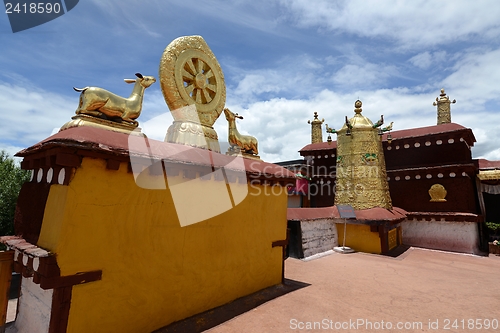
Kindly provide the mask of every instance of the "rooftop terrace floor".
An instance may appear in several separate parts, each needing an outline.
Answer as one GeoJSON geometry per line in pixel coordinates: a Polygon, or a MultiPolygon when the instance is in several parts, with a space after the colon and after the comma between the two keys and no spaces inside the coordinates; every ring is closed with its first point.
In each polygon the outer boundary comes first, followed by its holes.
{"type": "Polygon", "coordinates": [[[391,332],[462,332],[471,331],[468,325],[473,325],[476,332],[480,324],[484,326],[478,331],[493,332],[500,331],[500,256],[483,257],[415,248],[411,248],[396,258],[362,253],[344,254],[336,253],[307,261],[290,258],[285,261],[285,275],[287,279],[303,282],[309,285],[274,299],[207,331],[211,333],[248,332],[372,332],[378,331],[391,332]],[[483,328],[488,324],[497,326],[496,330],[483,328]]]}

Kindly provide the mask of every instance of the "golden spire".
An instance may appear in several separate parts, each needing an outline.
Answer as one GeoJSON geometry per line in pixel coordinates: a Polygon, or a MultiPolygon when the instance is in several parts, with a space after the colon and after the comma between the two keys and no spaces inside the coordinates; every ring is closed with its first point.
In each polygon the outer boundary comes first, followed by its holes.
{"type": "Polygon", "coordinates": [[[355,102],[355,108],[354,110],[355,114],[360,114],[362,111],[362,107],[361,109],[362,103],[359,99],[355,102]]]}
{"type": "Polygon", "coordinates": [[[344,126],[337,133],[337,176],[335,198],[335,205],[342,204],[350,205],[355,209],[367,209],[377,207],[392,209],[392,202],[390,196],[383,149],[380,134],[384,131],[379,128],[383,123],[383,116],[375,125],[369,119],[362,115],[362,102],[358,100],[355,104],[355,115],[350,119],[346,119],[344,126]]]}
{"type": "Polygon", "coordinates": [[[323,142],[322,135],[322,124],[324,121],[324,119],[320,120],[319,121],[317,112],[314,112],[314,118],[312,121],[308,120],[308,124],[311,124],[311,143],[319,143],[323,142]]]}
{"type": "Polygon", "coordinates": [[[446,94],[444,89],[441,89],[441,92],[440,97],[436,97],[436,101],[432,104],[437,107],[437,122],[438,126],[440,124],[451,123],[451,109],[450,104],[452,103],[456,103],[456,100],[450,101],[450,99],[446,94]]]}

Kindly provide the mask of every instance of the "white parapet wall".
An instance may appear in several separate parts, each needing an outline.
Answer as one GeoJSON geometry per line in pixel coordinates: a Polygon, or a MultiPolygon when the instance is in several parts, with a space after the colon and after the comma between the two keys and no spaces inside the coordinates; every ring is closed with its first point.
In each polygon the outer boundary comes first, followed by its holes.
{"type": "Polygon", "coordinates": [[[302,244],[304,259],[313,255],[331,250],[338,245],[337,227],[333,219],[325,218],[324,219],[306,220],[300,221],[302,236],[302,244]]]}
{"type": "Polygon", "coordinates": [[[35,333],[47,333],[49,330],[49,326],[51,311],[53,290],[44,290],[40,288],[40,285],[34,283],[32,278],[22,278],[21,293],[18,306],[19,312],[16,319],[15,326],[11,326],[6,332],[11,333],[19,332],[20,333],[24,332],[35,333]]]}
{"type": "Polygon", "coordinates": [[[402,228],[403,244],[413,246],[432,249],[457,252],[473,254],[479,254],[479,234],[478,227],[476,222],[465,222],[426,220],[407,220],[401,223],[402,228]]]}

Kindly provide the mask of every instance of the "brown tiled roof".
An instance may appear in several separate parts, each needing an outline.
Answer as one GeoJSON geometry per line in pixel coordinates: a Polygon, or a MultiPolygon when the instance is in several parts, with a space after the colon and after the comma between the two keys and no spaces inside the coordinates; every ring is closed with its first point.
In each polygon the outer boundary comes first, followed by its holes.
{"type": "Polygon", "coordinates": [[[338,210],[336,206],[329,206],[331,207],[309,208],[287,208],[287,220],[311,220],[329,218],[340,218],[338,210]]]}
{"type": "Polygon", "coordinates": [[[496,169],[500,169],[500,161],[491,161],[484,159],[478,159],[479,169],[481,170],[496,169]]]}
{"type": "Polygon", "coordinates": [[[433,221],[452,222],[471,222],[478,223],[483,222],[484,218],[483,216],[470,213],[456,212],[408,212],[407,214],[408,220],[426,221],[430,221],[435,220],[433,221]]]}
{"type": "Polygon", "coordinates": [[[299,152],[307,151],[311,151],[324,150],[336,149],[337,145],[337,143],[336,141],[332,141],[329,145],[328,142],[317,143],[309,144],[302,148],[299,152]]]}
{"type": "MultiPolygon", "coordinates": [[[[465,132],[464,139],[471,147],[476,141],[471,129],[455,123],[444,124],[424,127],[395,131],[391,131],[392,140],[411,138],[423,137],[423,136],[443,134],[453,132],[461,131],[465,132]]],[[[330,145],[326,142],[309,144],[302,148],[299,152],[314,151],[320,150],[335,149],[337,145],[336,141],[332,141],[330,145]]],[[[383,141],[387,141],[387,133],[385,133],[382,138],[383,141]]]]}
{"type": "Polygon", "coordinates": [[[382,221],[403,220],[406,216],[406,211],[402,209],[397,207],[392,207],[394,209],[390,210],[383,208],[378,207],[374,208],[361,210],[355,210],[355,215],[356,213],[357,220],[366,220],[368,221],[373,220],[382,221]]]}
{"type": "Polygon", "coordinates": [[[46,257],[52,254],[48,251],[28,242],[24,239],[19,236],[0,236],[0,243],[7,245],[10,249],[17,250],[27,255],[34,257],[46,257]]]}
{"type": "MultiPolygon", "coordinates": [[[[444,124],[424,127],[408,129],[405,130],[393,131],[391,133],[393,139],[411,138],[424,136],[431,135],[442,134],[452,132],[461,131],[465,131],[470,132],[470,137],[463,138],[471,145],[476,141],[471,129],[465,127],[459,124],[453,123],[444,124]]],[[[384,133],[383,140],[386,141],[387,134],[384,133]]]]}
{"type": "Polygon", "coordinates": [[[67,129],[57,133],[38,143],[17,153],[16,156],[24,157],[36,155],[50,149],[63,147],[72,149],[76,152],[87,151],[102,153],[128,159],[130,157],[164,161],[174,163],[219,167],[240,171],[244,171],[248,174],[253,174],[261,177],[278,178],[285,180],[295,178],[295,174],[278,165],[248,158],[243,158],[243,163],[234,163],[235,158],[230,156],[199,148],[178,144],[159,141],[136,135],[131,135],[95,128],[82,126],[67,129]]]}
{"type": "MultiPolygon", "coordinates": [[[[311,208],[287,208],[287,220],[312,220],[328,218],[337,219],[341,217],[336,206],[329,206],[331,207],[311,208]]],[[[375,208],[360,210],[355,210],[356,219],[359,221],[386,221],[403,220],[406,216],[406,211],[395,206],[392,210],[377,207],[375,208]]]]}

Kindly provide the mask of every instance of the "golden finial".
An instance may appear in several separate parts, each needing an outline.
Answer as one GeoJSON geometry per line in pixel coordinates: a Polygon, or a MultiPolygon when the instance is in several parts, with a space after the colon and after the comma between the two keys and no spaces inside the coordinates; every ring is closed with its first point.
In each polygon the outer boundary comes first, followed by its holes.
{"type": "Polygon", "coordinates": [[[355,108],[354,110],[356,114],[360,114],[362,111],[362,107],[361,109],[362,103],[359,99],[355,102],[355,108]]]}
{"type": "Polygon", "coordinates": [[[324,121],[324,119],[320,120],[319,121],[317,112],[314,112],[314,119],[312,121],[308,120],[308,124],[315,123],[323,123],[324,121]]]}
{"type": "Polygon", "coordinates": [[[323,142],[322,137],[322,130],[321,126],[324,121],[324,119],[320,120],[319,121],[317,112],[314,112],[314,118],[312,121],[308,120],[308,124],[311,124],[311,143],[318,143],[323,142]]]}
{"type": "Polygon", "coordinates": [[[436,101],[432,103],[434,104],[432,105],[437,106],[437,124],[451,123],[451,109],[450,104],[452,103],[456,103],[456,100],[450,101],[450,99],[446,94],[444,88],[442,88],[441,91],[440,97],[436,97],[436,101]]]}

